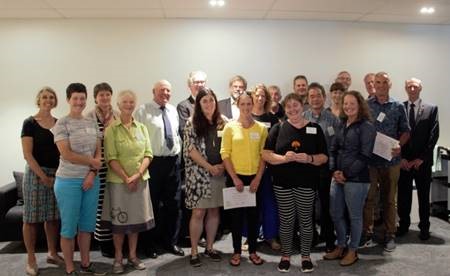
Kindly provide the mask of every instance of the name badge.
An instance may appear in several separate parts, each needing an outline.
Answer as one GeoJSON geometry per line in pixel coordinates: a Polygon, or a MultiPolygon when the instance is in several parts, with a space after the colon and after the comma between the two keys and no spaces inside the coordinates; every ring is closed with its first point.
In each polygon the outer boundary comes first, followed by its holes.
{"type": "Polygon", "coordinates": [[[263,122],[263,123],[266,128],[270,128],[271,127],[271,123],[269,122],[263,122]]]}
{"type": "Polygon", "coordinates": [[[317,130],[316,127],[307,127],[306,129],[306,133],[309,134],[317,134],[317,130]]]}
{"type": "Polygon", "coordinates": [[[223,135],[223,131],[217,131],[217,137],[221,138],[223,135]]]}
{"type": "Polygon", "coordinates": [[[259,140],[260,138],[260,134],[256,132],[250,132],[250,139],[253,140],[259,140]]]}
{"type": "Polygon", "coordinates": [[[96,134],[96,130],[93,128],[86,128],[85,130],[87,134],[92,134],[90,135],[94,134],[95,135],[96,134]]]}
{"type": "Polygon", "coordinates": [[[334,136],[335,132],[333,126],[329,126],[327,129],[329,136],[334,136]]]}
{"type": "Polygon", "coordinates": [[[377,118],[377,121],[382,122],[383,122],[384,118],[385,120],[386,114],[382,112],[380,112],[377,118]]]}

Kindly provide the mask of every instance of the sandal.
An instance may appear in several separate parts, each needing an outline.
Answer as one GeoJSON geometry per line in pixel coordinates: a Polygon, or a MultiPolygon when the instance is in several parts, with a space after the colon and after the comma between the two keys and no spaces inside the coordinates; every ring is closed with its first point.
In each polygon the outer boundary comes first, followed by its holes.
{"type": "Polygon", "coordinates": [[[47,256],[46,261],[48,264],[52,264],[57,265],[61,267],[63,267],[65,264],[64,260],[61,256],[57,255],[53,256],[55,257],[49,256],[47,256]]]}
{"type": "Polygon", "coordinates": [[[255,253],[251,253],[253,254],[250,254],[249,258],[251,262],[255,265],[262,265],[264,262],[264,260],[259,256],[255,253]]]}
{"type": "Polygon", "coordinates": [[[235,266],[239,266],[241,261],[241,255],[237,253],[233,254],[229,262],[231,264],[229,265],[235,266]]]}

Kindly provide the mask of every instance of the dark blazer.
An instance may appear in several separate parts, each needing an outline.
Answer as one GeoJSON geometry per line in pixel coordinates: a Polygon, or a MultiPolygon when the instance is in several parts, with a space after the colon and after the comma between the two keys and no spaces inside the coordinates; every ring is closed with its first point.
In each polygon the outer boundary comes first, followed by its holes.
{"type": "Polygon", "coordinates": [[[185,100],[184,100],[177,105],[177,110],[179,118],[179,132],[181,137],[184,137],[184,130],[187,120],[193,115],[195,103],[195,99],[191,96],[185,100]]]}
{"type": "Polygon", "coordinates": [[[232,119],[231,99],[232,98],[226,98],[228,99],[223,99],[218,102],[218,105],[220,113],[229,119],[232,119]]]}
{"type": "MultiPolygon", "coordinates": [[[[414,127],[411,127],[410,138],[408,142],[402,147],[402,158],[406,159],[410,161],[418,158],[424,161],[424,165],[431,166],[433,165],[433,151],[439,137],[438,107],[430,104],[425,103],[422,101],[418,109],[416,117],[416,123],[414,127]]],[[[408,101],[404,101],[404,105],[408,114],[408,101]]]]}

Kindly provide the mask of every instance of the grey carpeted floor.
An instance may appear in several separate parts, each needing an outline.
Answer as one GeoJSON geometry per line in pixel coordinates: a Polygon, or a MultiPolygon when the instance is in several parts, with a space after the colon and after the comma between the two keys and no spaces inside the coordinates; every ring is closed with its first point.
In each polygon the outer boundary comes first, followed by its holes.
{"type": "MultiPolygon", "coordinates": [[[[397,239],[397,249],[391,253],[384,252],[381,245],[376,247],[363,249],[359,251],[360,260],[354,265],[350,267],[340,267],[337,261],[322,261],[323,247],[314,248],[312,257],[315,268],[314,275],[390,275],[403,276],[416,275],[439,276],[450,275],[450,224],[442,220],[432,217],[431,222],[431,239],[425,242],[419,241],[417,225],[413,225],[410,231],[405,237],[397,239]]],[[[192,275],[281,275],[276,269],[279,259],[279,253],[273,251],[264,243],[260,243],[258,250],[267,263],[260,266],[253,265],[248,261],[247,254],[242,254],[245,258],[239,267],[231,267],[228,263],[232,251],[231,240],[231,234],[216,243],[215,247],[224,253],[222,262],[216,263],[212,262],[206,258],[202,258],[203,264],[200,268],[194,268],[189,265],[189,257],[176,257],[170,254],[162,254],[156,259],[143,259],[148,269],[144,271],[137,271],[127,268],[125,275],[171,275],[187,276],[192,275]]],[[[8,243],[0,243],[0,275],[25,275],[24,268],[26,257],[23,242],[10,242],[8,243]]],[[[49,276],[64,275],[64,270],[55,266],[45,263],[46,252],[39,252],[37,256],[40,269],[40,275],[49,276]]],[[[110,271],[112,259],[103,258],[98,251],[92,251],[91,257],[98,267],[106,271],[110,271]]],[[[299,256],[293,256],[291,270],[285,275],[299,275],[299,256]]],[[[79,256],[77,251],[75,258],[79,261],[79,256]]],[[[185,252],[189,254],[189,248],[185,248],[185,252]]]]}

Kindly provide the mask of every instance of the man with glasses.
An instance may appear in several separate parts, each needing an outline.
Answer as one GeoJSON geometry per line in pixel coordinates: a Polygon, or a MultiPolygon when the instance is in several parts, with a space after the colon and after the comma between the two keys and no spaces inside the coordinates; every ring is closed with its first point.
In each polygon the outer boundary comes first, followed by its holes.
{"type": "Polygon", "coordinates": [[[346,92],[347,91],[348,91],[352,83],[352,79],[350,73],[347,71],[343,71],[339,72],[336,78],[335,82],[339,82],[340,83],[344,86],[346,92]]]}
{"type": "Polygon", "coordinates": [[[204,87],[206,84],[207,76],[205,72],[201,71],[192,71],[189,75],[187,81],[190,92],[190,94],[188,98],[180,102],[177,106],[177,110],[179,118],[179,125],[181,138],[183,135],[183,133],[186,122],[192,115],[194,110],[195,100],[197,94],[200,88],[204,87]]]}

